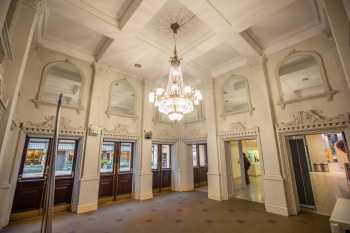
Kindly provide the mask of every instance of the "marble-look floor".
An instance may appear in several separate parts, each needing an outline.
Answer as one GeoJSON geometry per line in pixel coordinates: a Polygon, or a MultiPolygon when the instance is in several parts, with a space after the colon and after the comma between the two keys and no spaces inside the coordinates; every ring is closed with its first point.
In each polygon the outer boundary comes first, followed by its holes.
{"type": "Polygon", "coordinates": [[[334,206],[337,198],[350,198],[350,187],[348,181],[347,183],[345,172],[310,172],[310,176],[316,204],[316,212],[322,214],[330,216],[334,206]]]}
{"type": "MultiPolygon", "coordinates": [[[[263,204],[238,199],[234,199],[219,202],[207,199],[207,193],[203,192],[195,192],[175,193],[176,192],[159,195],[151,200],[141,202],[133,200],[101,207],[95,212],[86,214],[78,215],[71,213],[62,213],[56,216],[54,220],[54,232],[75,233],[110,233],[114,232],[123,233],[176,233],[180,232],[223,233],[241,232],[250,233],[258,232],[281,233],[310,233],[314,232],[323,233],[329,233],[328,217],[323,216],[311,213],[304,213],[298,216],[287,217],[266,213],[263,204]]],[[[0,232],[5,233],[13,233],[17,232],[26,233],[35,233],[39,232],[40,222],[39,218],[16,223],[12,223],[0,232]]]]}
{"type": "Polygon", "coordinates": [[[255,176],[250,176],[250,183],[249,185],[245,185],[241,183],[241,179],[239,178],[234,180],[233,185],[235,186],[233,187],[234,197],[237,198],[252,201],[262,203],[264,202],[263,187],[263,178],[262,176],[258,176],[254,177],[255,176]]]}

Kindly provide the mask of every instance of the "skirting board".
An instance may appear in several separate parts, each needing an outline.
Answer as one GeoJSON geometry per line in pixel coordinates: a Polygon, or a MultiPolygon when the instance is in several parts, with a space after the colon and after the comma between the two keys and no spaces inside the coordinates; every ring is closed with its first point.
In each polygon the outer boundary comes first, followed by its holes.
{"type": "Polygon", "coordinates": [[[280,215],[285,216],[289,216],[288,210],[287,207],[273,205],[269,205],[265,203],[265,208],[267,212],[280,215]]]}
{"type": "Polygon", "coordinates": [[[77,214],[81,214],[89,212],[96,211],[98,208],[98,204],[97,202],[95,203],[82,204],[77,206],[77,210],[76,212],[77,214]]]}

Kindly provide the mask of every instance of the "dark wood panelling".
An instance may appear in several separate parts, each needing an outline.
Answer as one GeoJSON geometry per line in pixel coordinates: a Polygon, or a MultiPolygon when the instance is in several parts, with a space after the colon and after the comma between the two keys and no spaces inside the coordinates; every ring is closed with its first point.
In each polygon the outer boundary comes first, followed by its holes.
{"type": "MultiPolygon", "coordinates": [[[[25,211],[41,209],[45,191],[46,179],[46,175],[43,175],[43,177],[33,178],[21,178],[23,171],[25,158],[30,137],[27,137],[22,157],[21,167],[20,167],[14,199],[12,209],[12,213],[16,213],[25,211]]],[[[70,204],[71,200],[74,180],[73,176],[56,176],[55,183],[55,196],[54,201],[55,205],[65,203],[70,204]]],[[[77,156],[77,147],[78,141],[75,141],[75,148],[72,174],[74,174],[75,161],[77,156]]],[[[52,140],[49,140],[49,149],[52,144],[52,140]]],[[[48,156],[52,156],[49,153],[48,156]]],[[[45,166],[45,170],[47,170],[45,166]]]]}
{"type": "Polygon", "coordinates": [[[171,187],[171,170],[169,169],[165,170],[162,170],[161,175],[162,173],[161,177],[162,181],[161,179],[161,187],[163,188],[167,187],[171,187]]]}
{"type": "Polygon", "coordinates": [[[152,186],[153,190],[156,190],[160,188],[160,172],[157,170],[153,170],[152,173],[152,186]]]}
{"type": "Polygon", "coordinates": [[[101,174],[100,179],[99,195],[100,197],[113,196],[114,185],[113,184],[114,179],[113,174],[101,174]]]}
{"type": "Polygon", "coordinates": [[[72,195],[73,185],[73,178],[71,177],[58,177],[56,178],[55,191],[55,204],[59,204],[66,203],[70,204],[72,195]]]}
{"type": "Polygon", "coordinates": [[[131,194],[132,192],[132,173],[122,173],[117,175],[118,178],[117,195],[131,194]]]}
{"type": "Polygon", "coordinates": [[[39,209],[41,205],[44,186],[44,180],[42,179],[43,180],[22,181],[18,181],[17,184],[15,195],[12,208],[12,213],[16,213],[24,211],[39,209]]]}

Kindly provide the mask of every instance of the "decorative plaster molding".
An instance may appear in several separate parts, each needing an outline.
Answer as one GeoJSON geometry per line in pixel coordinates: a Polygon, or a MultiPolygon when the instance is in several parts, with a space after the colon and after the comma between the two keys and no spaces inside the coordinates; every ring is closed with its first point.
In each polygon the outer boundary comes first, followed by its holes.
{"type": "MultiPolygon", "coordinates": [[[[36,123],[29,121],[25,122],[27,123],[22,123],[21,128],[27,133],[53,134],[54,130],[55,116],[47,116],[44,121],[36,123]]],[[[71,121],[67,119],[64,117],[60,117],[60,134],[72,136],[84,136],[85,134],[85,128],[81,127],[75,127],[71,126],[71,121]]]]}
{"type": "Polygon", "coordinates": [[[188,137],[184,137],[183,140],[186,144],[190,144],[192,142],[206,141],[207,139],[207,133],[205,133],[201,132],[200,128],[196,128],[192,129],[189,133],[190,136],[188,137]]]}
{"type": "Polygon", "coordinates": [[[153,131],[153,135],[152,140],[158,140],[163,141],[161,140],[177,141],[179,138],[175,136],[171,135],[171,134],[168,129],[159,129],[161,130],[153,131]]]}
{"type": "Polygon", "coordinates": [[[46,9],[47,3],[47,1],[45,0],[21,0],[20,2],[24,5],[25,5],[37,11],[41,11],[45,9],[46,9]]]}
{"type": "Polygon", "coordinates": [[[308,110],[306,111],[300,111],[292,115],[292,120],[288,122],[280,122],[276,124],[276,128],[277,132],[287,132],[305,130],[313,130],[329,128],[340,127],[349,127],[350,123],[350,114],[348,113],[344,114],[340,114],[334,117],[328,117],[320,110],[308,110]]]}
{"type": "Polygon", "coordinates": [[[139,135],[133,133],[128,131],[129,126],[125,124],[116,124],[113,129],[110,130],[105,128],[102,131],[102,133],[103,137],[107,137],[120,139],[137,140],[139,137],[139,135]]]}
{"type": "Polygon", "coordinates": [[[324,61],[320,53],[316,51],[301,51],[293,49],[277,64],[275,72],[275,76],[277,80],[277,84],[279,99],[278,104],[284,109],[287,104],[295,103],[306,100],[319,98],[323,97],[327,97],[328,101],[332,101],[334,95],[338,93],[338,91],[332,89],[328,78],[327,71],[324,61]],[[284,99],[282,85],[280,79],[280,70],[283,64],[289,59],[293,59],[293,58],[301,55],[308,56],[312,56],[318,64],[323,85],[324,91],[318,94],[286,100],[284,99]]]}
{"type": "Polygon", "coordinates": [[[227,138],[236,137],[258,136],[259,134],[259,129],[258,127],[254,127],[248,128],[246,125],[246,123],[240,122],[233,122],[230,127],[229,130],[218,133],[218,136],[223,138],[223,139],[227,138]]]}

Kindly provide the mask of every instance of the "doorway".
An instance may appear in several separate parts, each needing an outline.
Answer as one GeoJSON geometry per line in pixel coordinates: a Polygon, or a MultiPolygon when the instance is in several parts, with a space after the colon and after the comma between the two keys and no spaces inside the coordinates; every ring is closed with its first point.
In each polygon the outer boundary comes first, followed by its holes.
{"type": "Polygon", "coordinates": [[[296,189],[300,207],[313,210],[321,214],[330,215],[335,204],[337,198],[350,198],[349,160],[348,149],[343,132],[328,133],[310,134],[306,135],[292,136],[287,138],[296,189]]]}
{"type": "Polygon", "coordinates": [[[244,140],[236,140],[227,142],[227,146],[229,147],[230,155],[228,161],[230,161],[229,168],[233,170],[228,172],[232,174],[228,178],[232,180],[228,183],[233,185],[232,196],[236,198],[248,200],[250,201],[264,203],[263,188],[263,176],[261,156],[256,139],[246,139],[244,140]]]}
{"type": "Polygon", "coordinates": [[[151,163],[152,169],[152,184],[153,192],[155,193],[159,193],[163,191],[167,191],[171,190],[172,182],[171,183],[172,178],[171,169],[171,146],[173,145],[167,144],[152,144],[152,165],[151,163]]]}
{"type": "Polygon", "coordinates": [[[99,196],[101,201],[111,200],[116,201],[117,199],[128,198],[130,197],[132,192],[133,165],[133,159],[134,143],[130,142],[122,142],[104,141],[102,147],[100,162],[100,179],[99,196]]]}
{"type": "MultiPolygon", "coordinates": [[[[23,214],[26,216],[31,216],[38,215],[43,204],[48,175],[48,162],[50,157],[52,156],[51,151],[53,144],[53,138],[37,137],[26,137],[21,163],[19,171],[14,199],[12,209],[13,217],[23,214]]],[[[75,165],[77,157],[78,140],[74,139],[68,139],[60,138],[58,141],[58,147],[56,161],[54,205],[64,207],[63,209],[68,209],[71,204],[75,171],[75,165]]]]}
{"type": "Polygon", "coordinates": [[[194,188],[199,191],[203,190],[207,190],[208,181],[207,177],[208,169],[207,144],[193,144],[192,147],[193,170],[194,182],[194,188]]]}

